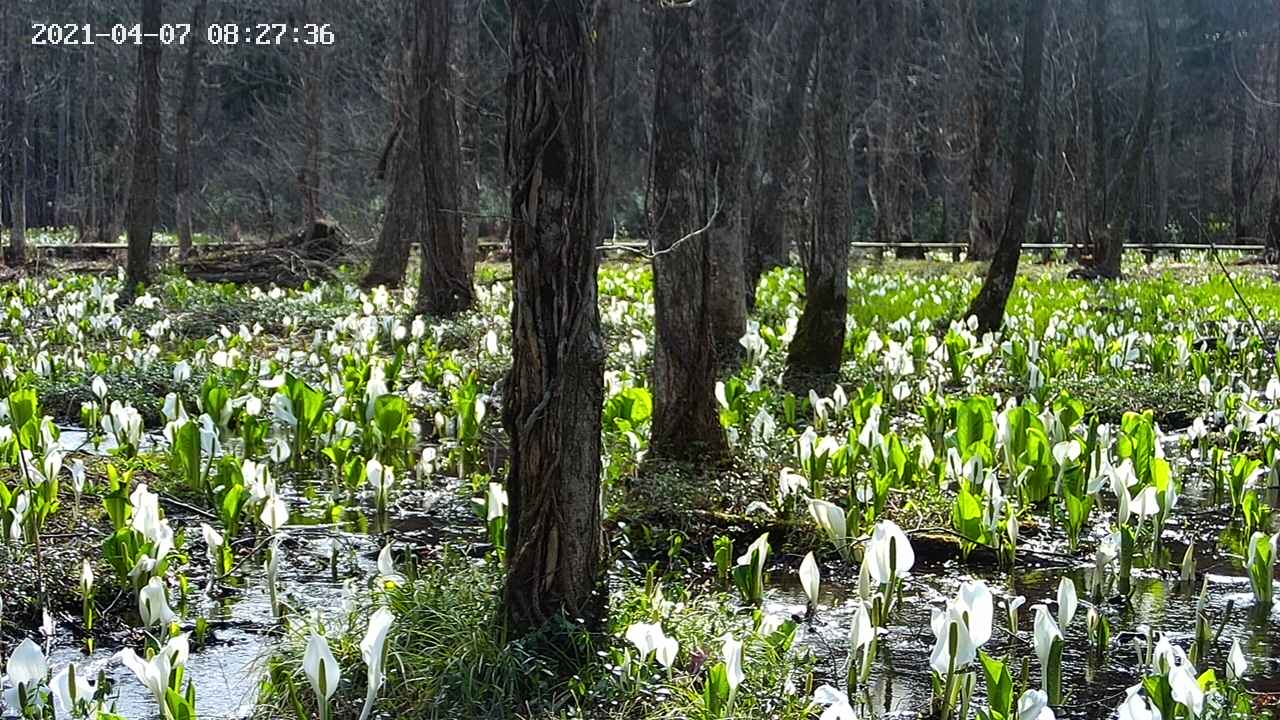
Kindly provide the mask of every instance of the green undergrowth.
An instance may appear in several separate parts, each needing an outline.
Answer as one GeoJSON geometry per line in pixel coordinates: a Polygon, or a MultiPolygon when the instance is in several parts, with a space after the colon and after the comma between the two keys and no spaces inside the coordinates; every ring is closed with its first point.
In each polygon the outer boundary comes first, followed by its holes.
{"type": "MultiPolygon", "coordinates": [[[[744,642],[744,681],[735,695],[733,717],[765,717],[794,720],[810,717],[814,662],[809,654],[793,646],[795,623],[737,609],[731,599],[717,593],[690,593],[673,579],[665,583],[652,577],[614,577],[608,623],[595,633],[563,621],[554,622],[541,634],[508,643],[501,622],[501,569],[497,564],[449,557],[382,595],[396,616],[389,639],[388,679],[377,708],[381,717],[517,719],[588,718],[603,720],[710,719],[703,697],[708,668],[718,662],[726,634],[744,642]],[[635,622],[660,622],[665,632],[679,642],[677,657],[670,670],[662,668],[651,654],[644,662],[623,635],[635,622]]],[[[314,701],[300,665],[306,637],[315,625],[296,626],[270,662],[258,710],[274,718],[314,713],[314,701]]],[[[358,646],[370,608],[359,608],[327,626],[328,643],[344,672],[334,701],[335,717],[355,716],[367,690],[358,646]]]]}

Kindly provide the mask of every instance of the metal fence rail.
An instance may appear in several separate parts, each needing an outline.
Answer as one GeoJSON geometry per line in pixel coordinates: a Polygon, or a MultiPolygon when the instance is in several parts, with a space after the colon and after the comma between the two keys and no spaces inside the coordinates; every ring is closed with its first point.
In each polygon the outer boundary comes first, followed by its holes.
{"type": "MultiPolygon", "coordinates": [[[[127,250],[127,243],[92,243],[33,243],[28,247],[34,254],[52,257],[66,257],[81,253],[96,254],[127,250]]],[[[1238,252],[1262,252],[1266,250],[1263,244],[1158,243],[1152,244],[1126,244],[1125,249],[1156,252],[1208,251],[1213,249],[1238,252]]],[[[968,243],[919,242],[885,243],[856,241],[849,244],[852,250],[870,250],[893,251],[898,250],[965,251],[968,243]]],[[[598,248],[604,251],[614,250],[641,252],[649,248],[648,242],[641,240],[625,241],[605,241],[598,248]]],[[[249,241],[198,244],[193,248],[198,252],[251,248],[257,243],[249,241]]],[[[1022,249],[1027,252],[1073,250],[1076,246],[1060,243],[1024,243],[1022,249]]],[[[479,248],[488,251],[506,250],[508,243],[502,240],[482,240],[477,243],[479,248]]],[[[154,243],[152,249],[162,252],[176,251],[176,243],[154,243]]]]}

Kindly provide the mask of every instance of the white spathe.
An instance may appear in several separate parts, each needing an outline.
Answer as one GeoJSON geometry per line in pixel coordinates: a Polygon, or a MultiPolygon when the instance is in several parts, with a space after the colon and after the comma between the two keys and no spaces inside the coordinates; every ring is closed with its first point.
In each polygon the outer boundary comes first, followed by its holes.
{"type": "Polygon", "coordinates": [[[820,572],[813,553],[809,552],[805,557],[800,565],[799,574],[801,585],[812,607],[817,607],[820,587],[820,572]]]}
{"type": "Polygon", "coordinates": [[[394,616],[390,610],[384,607],[372,613],[369,619],[367,631],[360,644],[361,654],[368,671],[366,699],[360,715],[360,720],[367,720],[373,708],[378,693],[385,680],[384,663],[384,650],[394,616]]]}
{"type": "Polygon", "coordinates": [[[326,703],[332,697],[341,678],[341,672],[338,664],[332,653],[324,636],[312,632],[309,637],[303,660],[303,670],[317,697],[326,703]]]}

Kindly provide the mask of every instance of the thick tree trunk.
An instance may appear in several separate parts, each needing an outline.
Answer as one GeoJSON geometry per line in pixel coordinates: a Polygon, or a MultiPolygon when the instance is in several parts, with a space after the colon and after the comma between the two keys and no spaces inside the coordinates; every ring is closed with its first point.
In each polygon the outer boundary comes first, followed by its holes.
{"type": "Polygon", "coordinates": [[[819,25],[806,2],[796,8],[797,20],[803,27],[785,92],[764,140],[761,181],[753,197],[753,210],[748,214],[749,232],[745,254],[745,277],[744,288],[747,306],[754,309],[759,279],[767,270],[789,264],[789,244],[785,232],[787,211],[800,203],[796,174],[805,150],[802,130],[810,84],[811,69],[817,48],[819,25]]]}
{"type": "Polygon", "coordinates": [[[690,6],[661,6],[654,13],[655,81],[654,140],[650,218],[654,256],[655,317],[654,408],[651,449],[655,456],[690,459],[721,455],[728,449],[715,406],[716,363],[710,305],[711,247],[707,235],[710,210],[705,203],[706,180],[703,176],[699,138],[702,116],[701,64],[695,28],[699,10],[690,6]]]}
{"type": "Polygon", "coordinates": [[[980,332],[992,331],[1002,325],[1006,306],[1015,282],[1031,204],[1037,164],[1037,139],[1040,111],[1046,17],[1048,0],[1026,0],[1023,54],[1021,62],[1023,78],[1012,156],[1012,190],[998,249],[989,267],[983,286],[970,305],[967,315],[977,317],[980,332]]]}
{"type": "Polygon", "coordinates": [[[716,355],[720,360],[732,362],[742,350],[739,340],[746,331],[745,234],[747,212],[744,200],[746,153],[745,143],[748,99],[746,67],[750,57],[749,28],[743,3],[739,0],[714,0],[707,8],[709,58],[711,66],[706,74],[707,110],[707,149],[708,179],[713,185],[714,216],[707,235],[711,256],[708,304],[716,355]]]}
{"type": "Polygon", "coordinates": [[[139,52],[135,142],[133,156],[133,166],[126,215],[128,250],[125,296],[131,294],[139,284],[145,284],[150,281],[152,236],[157,219],[160,131],[160,68],[161,46],[159,35],[161,23],[161,0],[142,0],[141,26],[144,37],[139,52]]]}
{"type": "Polygon", "coordinates": [[[848,255],[853,226],[849,171],[850,161],[851,96],[849,81],[853,51],[853,20],[858,4],[850,0],[821,0],[819,13],[823,29],[818,62],[818,98],[815,110],[815,154],[816,186],[815,231],[808,241],[805,269],[805,304],[788,351],[787,372],[805,377],[838,375],[846,332],[848,281],[848,255]]]}
{"type": "Polygon", "coordinates": [[[449,316],[470,308],[474,300],[473,265],[468,261],[460,211],[459,162],[460,151],[449,65],[450,18],[449,3],[438,0],[419,0],[415,54],[419,63],[414,79],[418,110],[420,152],[419,163],[423,175],[426,197],[427,234],[423,241],[422,264],[417,304],[419,312],[437,316],[449,316]]]}
{"type": "Polygon", "coordinates": [[[1138,116],[1118,172],[1116,200],[1102,258],[1096,272],[1100,277],[1117,278],[1121,272],[1121,262],[1126,239],[1136,235],[1140,217],[1137,199],[1143,158],[1150,146],[1150,137],[1154,121],[1161,69],[1161,62],[1158,46],[1158,31],[1152,0],[1142,0],[1141,5],[1146,28],[1147,58],[1146,84],[1138,116]]]}
{"type": "MultiPolygon", "coordinates": [[[[203,33],[198,31],[190,35],[186,58],[184,62],[181,95],[175,117],[175,203],[179,259],[186,259],[191,251],[193,233],[191,199],[192,173],[191,147],[192,115],[197,93],[199,52],[203,33]]],[[[194,10],[191,27],[195,29],[202,29],[207,0],[197,0],[194,10]]]]}
{"type": "Polygon", "coordinates": [[[517,635],[529,634],[558,616],[597,627],[607,610],[607,596],[601,585],[602,540],[600,494],[604,348],[597,305],[597,204],[590,0],[512,0],[511,72],[508,82],[507,167],[512,180],[511,197],[513,270],[512,363],[504,406],[504,421],[510,437],[511,458],[508,479],[507,571],[503,602],[508,630],[517,635]]]}

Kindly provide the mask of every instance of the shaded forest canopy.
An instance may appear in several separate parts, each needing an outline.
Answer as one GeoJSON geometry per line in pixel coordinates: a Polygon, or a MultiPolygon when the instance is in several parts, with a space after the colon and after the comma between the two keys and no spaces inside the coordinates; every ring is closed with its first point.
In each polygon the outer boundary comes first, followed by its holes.
{"type": "MultiPolygon", "coordinates": [[[[1032,241],[1086,244],[1111,229],[1138,239],[1177,242],[1203,237],[1273,243],[1280,183],[1280,9],[1260,0],[1153,3],[1150,34],[1140,0],[1067,0],[1049,3],[1032,241]],[[1138,134],[1151,60],[1159,60],[1148,137],[1138,134]]],[[[324,211],[357,237],[373,237],[382,223],[404,95],[398,88],[412,55],[411,2],[351,0],[260,3],[247,0],[205,0],[204,19],[191,38],[206,41],[196,71],[192,144],[193,223],[197,232],[277,237],[293,232],[304,220],[299,168],[305,129],[307,76],[317,74],[320,115],[319,189],[324,211]],[[208,44],[207,26],[305,22],[330,24],[333,46],[208,44]]],[[[1022,38],[1022,3],[997,0],[867,1],[857,2],[851,37],[851,196],[857,239],[881,242],[969,241],[977,256],[989,255],[1007,193],[1022,38]]],[[[12,225],[15,184],[23,186],[27,227],[77,227],[83,240],[114,240],[122,230],[132,165],[137,47],[99,40],[92,46],[32,46],[32,23],[89,23],[98,28],[138,21],[134,0],[10,1],[5,6],[3,148],[0,158],[1,220],[12,225]]],[[[785,174],[789,235],[803,231],[812,179],[816,64],[810,14],[799,2],[748,0],[740,4],[748,48],[740,91],[746,95],[745,158],[748,215],[772,175],[785,174]],[[804,139],[789,168],[780,167],[770,139],[781,131],[804,139]],[[799,115],[787,109],[797,83],[804,85],[799,115]]],[[[606,0],[595,13],[601,54],[596,85],[601,112],[603,234],[645,236],[654,126],[653,2],[606,0]]],[[[500,233],[507,213],[503,151],[510,9],[498,0],[451,0],[452,39],[449,60],[465,187],[461,211],[484,234],[500,233]]],[[[171,44],[161,55],[160,227],[175,228],[175,201],[169,187],[187,48],[171,44]]],[[[196,0],[164,2],[162,22],[191,24],[196,0]]],[[[710,55],[712,18],[699,18],[697,52],[710,55]]]]}

